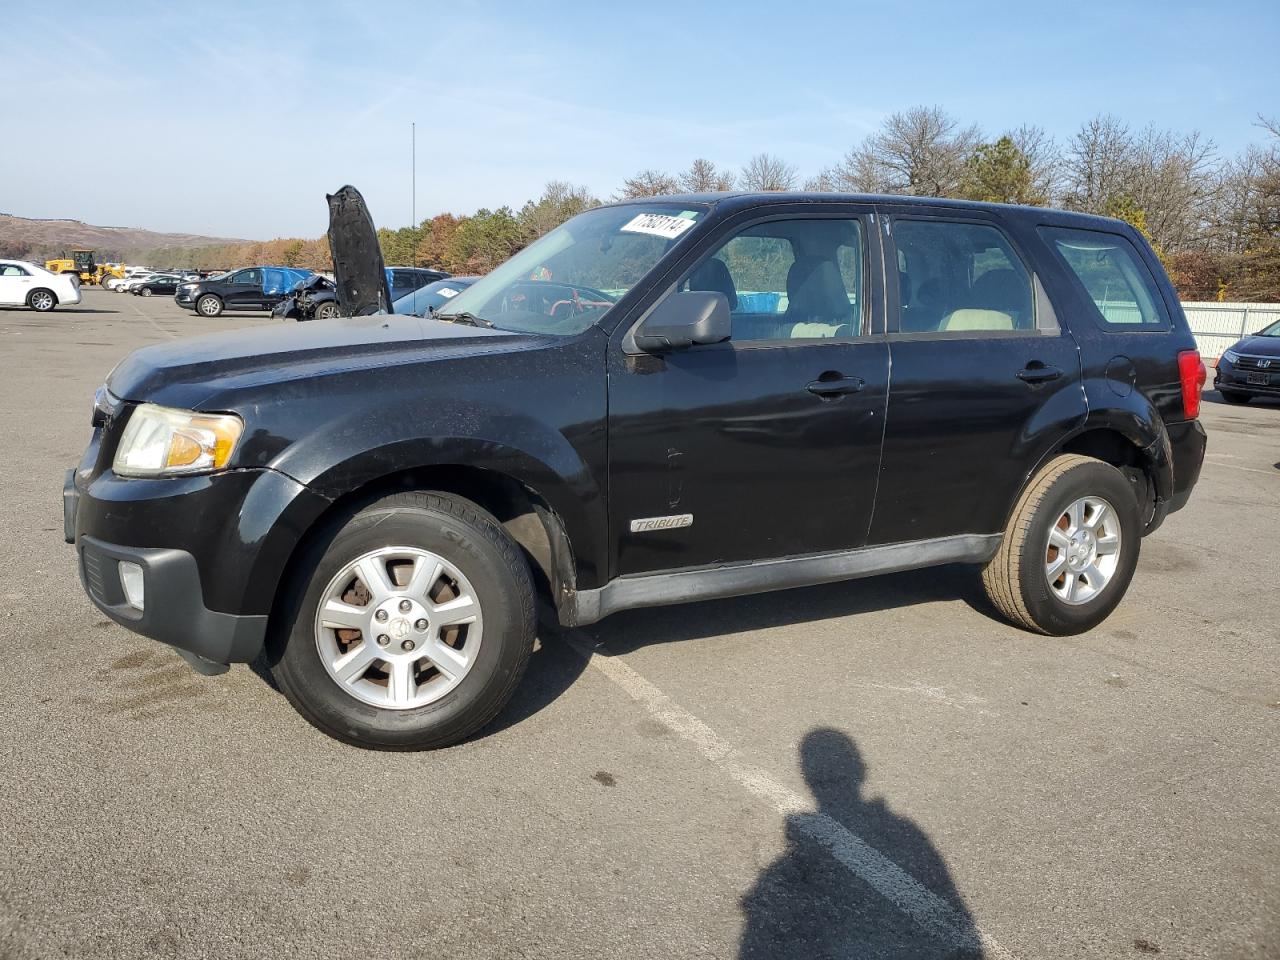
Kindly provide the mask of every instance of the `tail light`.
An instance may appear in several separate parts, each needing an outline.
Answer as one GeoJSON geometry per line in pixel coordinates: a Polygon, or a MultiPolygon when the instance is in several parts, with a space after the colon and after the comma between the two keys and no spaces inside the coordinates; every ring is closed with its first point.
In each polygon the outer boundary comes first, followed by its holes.
{"type": "Polygon", "coordinates": [[[1180,351],[1177,356],[1184,412],[1187,419],[1194,419],[1198,417],[1201,401],[1201,389],[1206,382],[1207,372],[1198,350],[1180,351]]]}

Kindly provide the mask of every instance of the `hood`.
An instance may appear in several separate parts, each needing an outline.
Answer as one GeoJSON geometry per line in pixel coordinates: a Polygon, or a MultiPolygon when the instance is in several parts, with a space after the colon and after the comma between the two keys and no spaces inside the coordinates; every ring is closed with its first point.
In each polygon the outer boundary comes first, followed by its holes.
{"type": "Polygon", "coordinates": [[[1280,336],[1262,336],[1252,335],[1241,339],[1231,348],[1235,352],[1257,356],[1272,357],[1280,357],[1280,336]]]}
{"type": "Polygon", "coordinates": [[[437,360],[524,348],[542,338],[404,315],[378,315],[236,330],[148,346],[129,354],[110,374],[106,387],[119,399],[194,409],[220,391],[277,385],[365,368],[437,360]]]}
{"type": "Polygon", "coordinates": [[[391,310],[391,298],[383,259],[374,224],[361,193],[348,184],[327,198],[330,211],[330,224],[328,235],[337,289],[337,300],[345,316],[364,316],[391,310]]]}

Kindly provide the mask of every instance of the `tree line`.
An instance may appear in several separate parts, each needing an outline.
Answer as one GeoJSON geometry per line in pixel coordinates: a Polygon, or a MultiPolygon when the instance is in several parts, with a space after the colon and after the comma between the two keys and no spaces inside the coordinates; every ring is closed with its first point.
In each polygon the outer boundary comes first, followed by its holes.
{"type": "MultiPolygon", "coordinates": [[[[1280,120],[1258,118],[1259,141],[1229,157],[1199,133],[1134,127],[1108,114],[1090,119],[1063,143],[1033,124],[990,135],[937,107],[917,106],[891,115],[875,130],[826,167],[803,179],[796,167],[771,153],[759,153],[737,170],[700,157],[676,174],[649,167],[624,180],[610,200],[675,193],[729,190],[770,191],[810,190],[943,197],[1059,207],[1128,220],[1150,239],[1184,300],[1280,300],[1280,120]]],[[[443,214],[400,229],[380,228],[378,236],[387,264],[428,266],[459,274],[483,274],[566,219],[603,202],[585,188],[553,180],[539,197],[518,208],[481,209],[470,215],[443,214]]],[[[332,268],[326,239],[285,238],[262,243],[136,251],[133,258],[156,266],[208,268],[270,263],[324,270],[332,268]]]]}

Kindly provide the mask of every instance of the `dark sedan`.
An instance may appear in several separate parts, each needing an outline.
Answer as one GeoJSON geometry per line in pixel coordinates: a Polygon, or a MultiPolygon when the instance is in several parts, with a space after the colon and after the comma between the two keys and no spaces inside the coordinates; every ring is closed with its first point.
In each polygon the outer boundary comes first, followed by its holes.
{"type": "Polygon", "coordinates": [[[1214,386],[1228,403],[1244,404],[1254,397],[1268,397],[1280,399],[1280,320],[1255,334],[1243,338],[1222,354],[1217,365],[1214,386]]]}
{"type": "Polygon", "coordinates": [[[135,295],[147,297],[160,294],[169,295],[174,295],[179,284],[185,282],[184,278],[174,275],[158,275],[133,288],[131,292],[135,295]]]}
{"type": "Polygon", "coordinates": [[[463,277],[456,276],[446,279],[438,280],[406,294],[394,301],[391,313],[425,316],[439,309],[459,293],[474,284],[479,277],[463,277]]]}

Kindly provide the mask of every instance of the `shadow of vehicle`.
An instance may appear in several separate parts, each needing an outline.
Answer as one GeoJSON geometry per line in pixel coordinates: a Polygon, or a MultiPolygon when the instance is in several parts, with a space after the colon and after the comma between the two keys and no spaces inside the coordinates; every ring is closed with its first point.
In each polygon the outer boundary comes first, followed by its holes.
{"type": "Polygon", "coordinates": [[[1230,408],[1238,408],[1243,406],[1263,408],[1275,408],[1280,407],[1280,396],[1274,397],[1252,396],[1247,404],[1232,403],[1223,398],[1219,391],[1206,389],[1202,393],[1202,401],[1230,408]]]}
{"type": "Polygon", "coordinates": [[[787,850],[761,874],[752,890],[742,900],[745,922],[739,953],[740,960],[791,960],[795,958],[881,958],[897,960],[958,960],[985,956],[976,927],[939,852],[915,822],[892,811],[883,798],[863,796],[867,769],[853,740],[838,729],[821,728],[808,732],[800,747],[803,771],[817,807],[813,812],[794,813],[787,818],[787,850]],[[832,827],[832,820],[854,835],[849,841],[852,856],[838,859],[843,831],[832,827]],[[857,847],[859,839],[889,861],[888,865],[857,847]]]}

